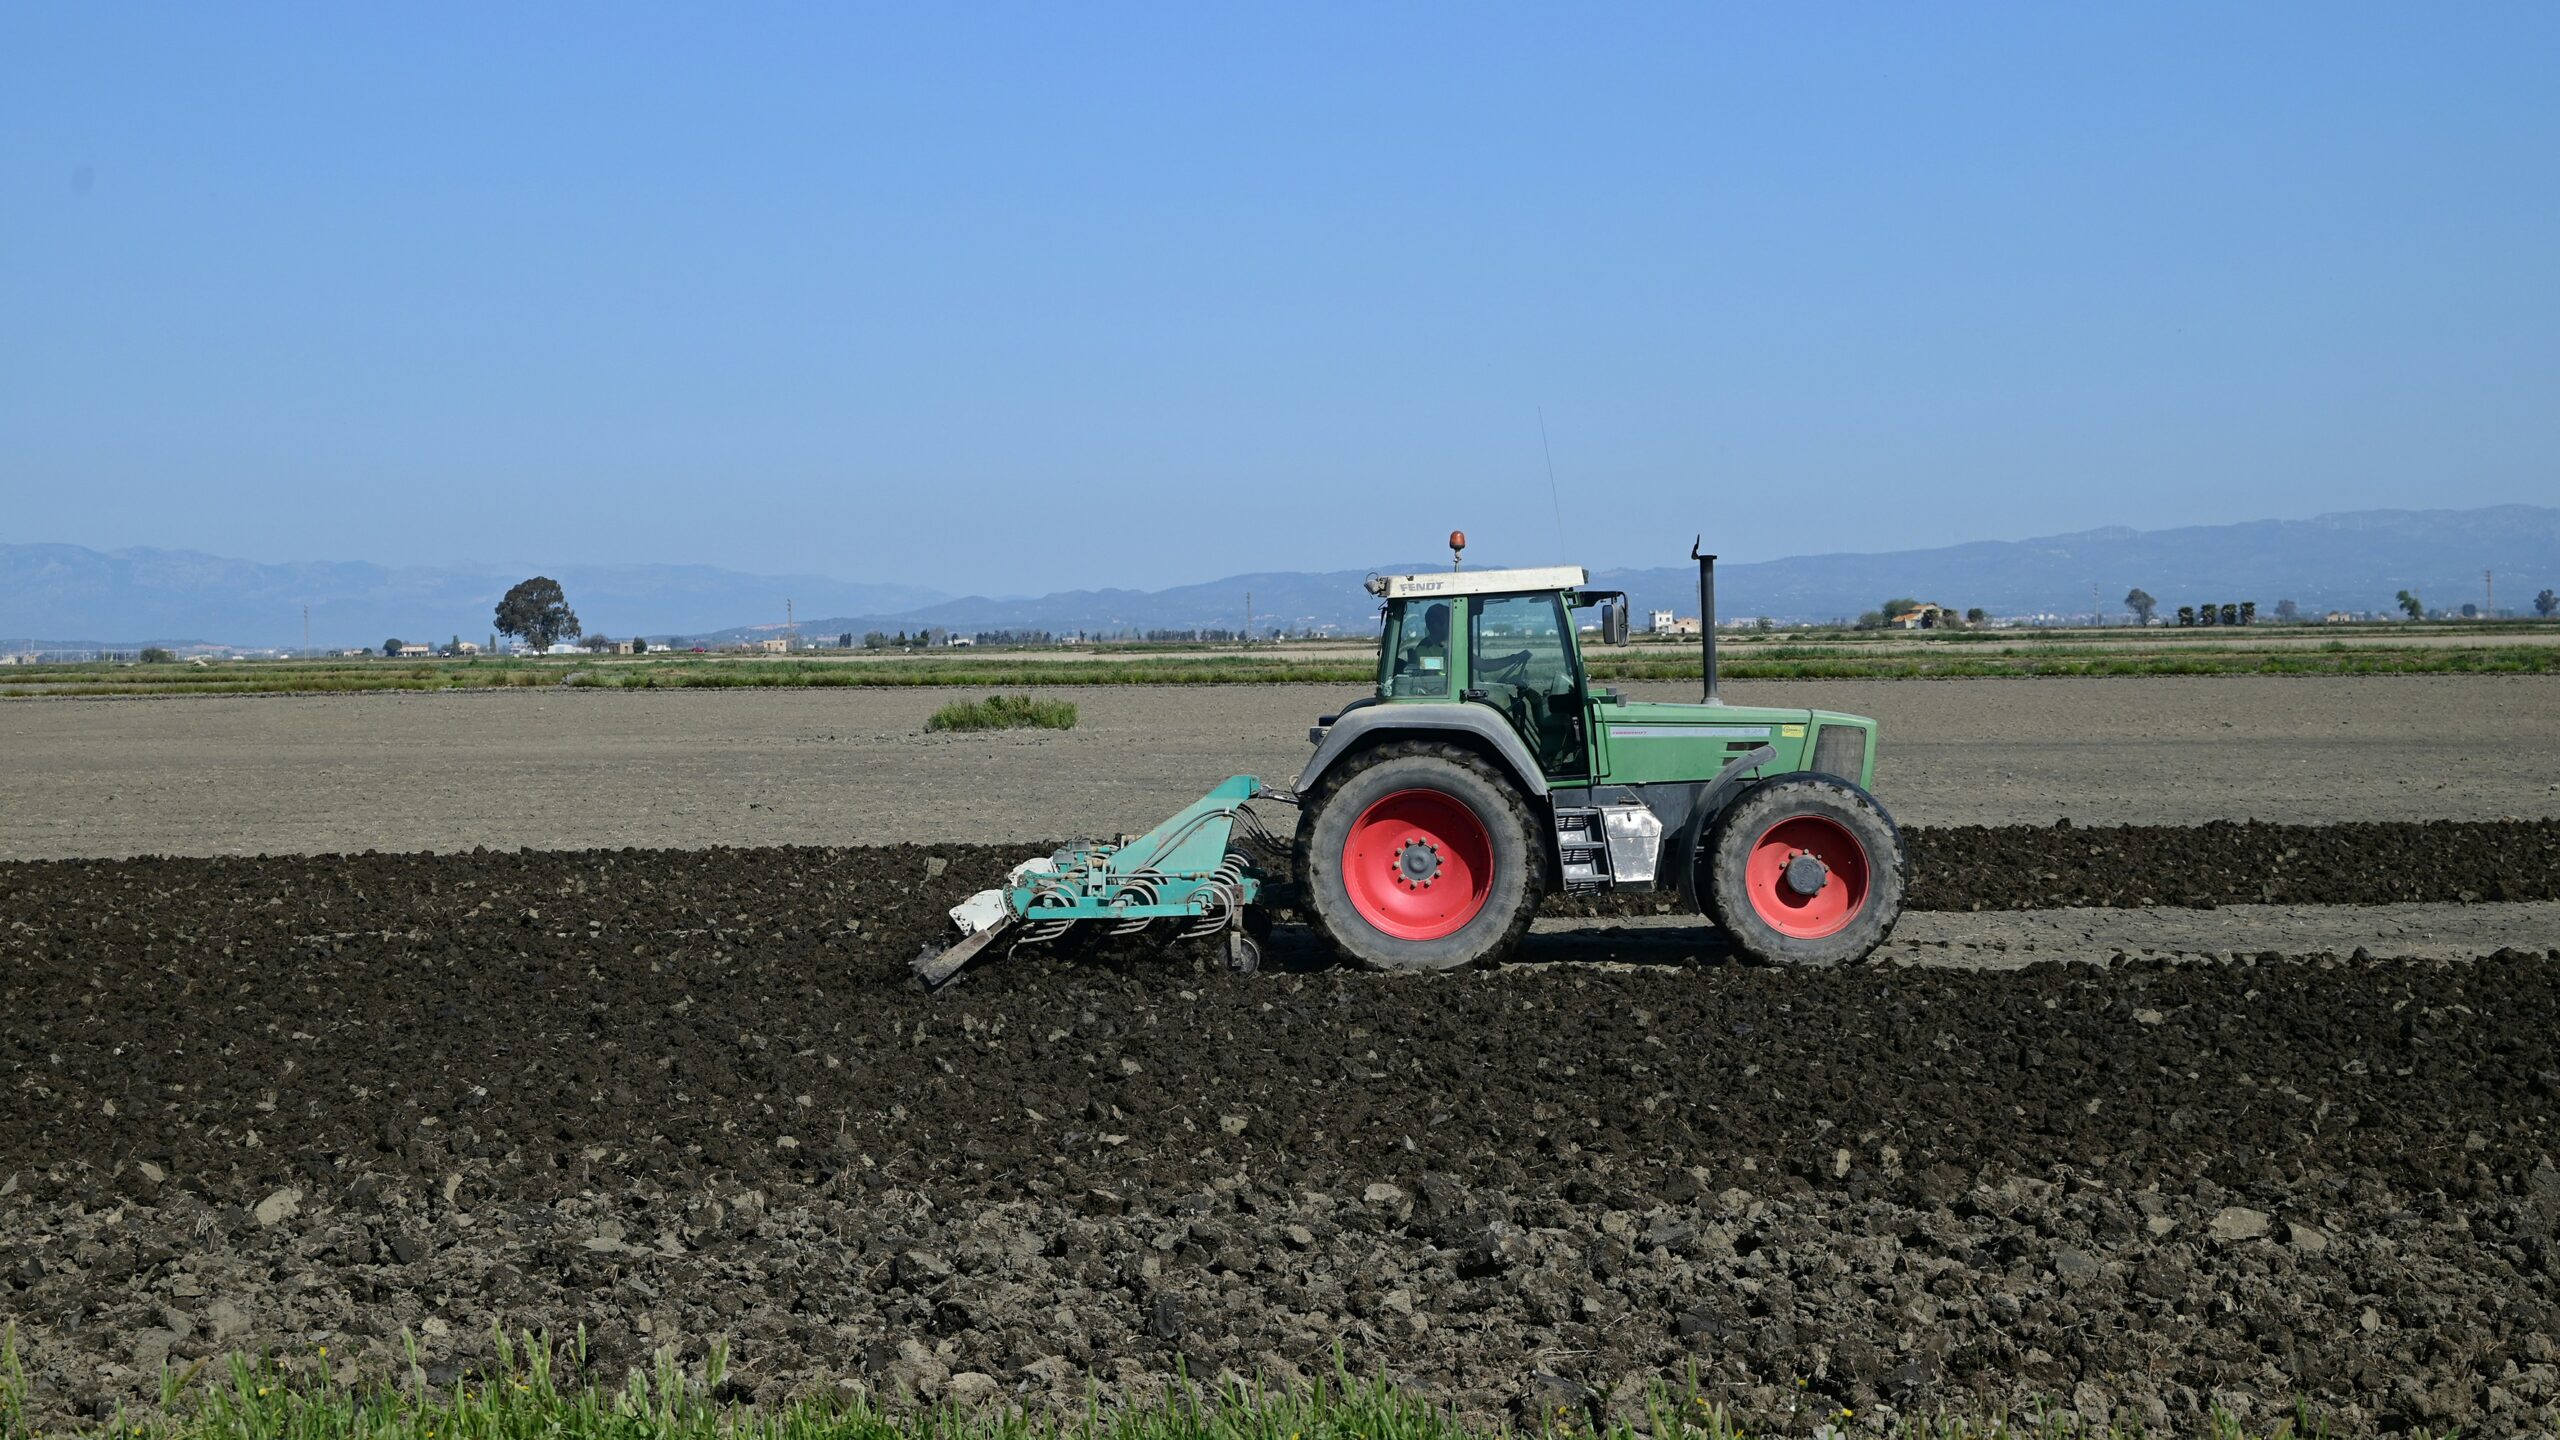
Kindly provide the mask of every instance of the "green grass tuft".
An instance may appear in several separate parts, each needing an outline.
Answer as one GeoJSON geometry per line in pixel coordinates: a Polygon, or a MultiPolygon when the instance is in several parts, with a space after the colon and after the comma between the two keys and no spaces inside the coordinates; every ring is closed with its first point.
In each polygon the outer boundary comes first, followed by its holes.
{"type": "MultiPolygon", "coordinates": [[[[2125,1440],[2143,1432],[2081,1424],[2066,1408],[2014,1418],[1907,1417],[1880,1424],[1811,1388],[1776,1429],[1744,1427],[1698,1387],[1697,1378],[1650,1391],[1635,1412],[1604,1419],[1578,1403],[1502,1425],[1472,1419],[1384,1379],[1356,1380],[1335,1356],[1333,1376],[1302,1387],[1179,1384],[1160,1402],[1114,1406],[1091,1400],[1064,1413],[1025,1409],[999,1394],[981,1408],[907,1406],[856,1396],[805,1398],[763,1408],[733,1397],[727,1346],[715,1340],[698,1369],[679,1364],[671,1347],[616,1383],[591,1373],[584,1330],[558,1346],[539,1336],[495,1334],[495,1365],[448,1390],[429,1382],[412,1338],[403,1373],[355,1375],[327,1351],[164,1368],[156,1404],[52,1433],[108,1440],[1285,1440],[1743,1440],[1747,1434],[1874,1436],[1905,1440],[2125,1440]]],[[[2149,1436],[2219,1440],[2313,1440],[2330,1432],[2316,1416],[2300,1410],[2260,1429],[2220,1413],[2149,1436]]],[[[13,1328],[0,1332],[0,1440],[34,1440],[13,1328]]]]}
{"type": "Polygon", "coordinates": [[[927,731],[971,731],[1020,728],[1071,730],[1077,721],[1077,707],[1071,702],[1038,699],[1028,695],[994,695],[981,702],[958,701],[944,706],[927,720],[927,731]]]}

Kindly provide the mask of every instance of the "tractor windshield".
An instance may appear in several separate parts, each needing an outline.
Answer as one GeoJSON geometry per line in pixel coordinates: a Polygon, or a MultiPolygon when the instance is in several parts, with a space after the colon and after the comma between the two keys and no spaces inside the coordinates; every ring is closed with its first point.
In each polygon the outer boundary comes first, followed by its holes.
{"type": "Polygon", "coordinates": [[[1452,693],[1451,602],[1446,600],[1399,601],[1390,607],[1385,656],[1386,668],[1383,691],[1389,697],[1449,697],[1452,693]]]}

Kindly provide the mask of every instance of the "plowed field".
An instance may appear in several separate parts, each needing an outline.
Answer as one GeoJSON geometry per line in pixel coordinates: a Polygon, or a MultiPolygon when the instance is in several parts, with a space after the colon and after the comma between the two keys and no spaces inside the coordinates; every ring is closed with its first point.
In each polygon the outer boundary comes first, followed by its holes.
{"type": "MultiPolygon", "coordinates": [[[[655,1346],[732,1341],[746,1387],[766,1397],[833,1387],[1081,1403],[1087,1382],[1143,1397],[1183,1365],[1195,1376],[1382,1370],[1478,1412],[1588,1405],[1695,1365],[1706,1391],[1768,1421],[1844,1404],[1864,1417],[2052,1402],[2137,1423],[2311,1402],[2347,1434],[2425,1424],[2518,1434],[2560,1417],[2560,949],[2508,949],[2458,962],[2269,951],[2258,961],[1783,971],[1726,962],[1520,967],[1411,980],[1335,970],[1299,939],[1262,976],[1230,976],[1187,949],[1016,957],[935,998],[905,985],[902,964],[1015,846],[102,861],[0,865],[0,1316],[18,1322],[43,1415],[85,1416],[148,1393],[161,1361],[273,1345],[389,1369],[407,1329],[442,1379],[486,1361],[490,1326],[589,1331],[606,1375],[655,1346]]],[[[1915,831],[1914,902],[1938,908],[2520,900],[2560,895],[2560,825],[1915,831]]]]}

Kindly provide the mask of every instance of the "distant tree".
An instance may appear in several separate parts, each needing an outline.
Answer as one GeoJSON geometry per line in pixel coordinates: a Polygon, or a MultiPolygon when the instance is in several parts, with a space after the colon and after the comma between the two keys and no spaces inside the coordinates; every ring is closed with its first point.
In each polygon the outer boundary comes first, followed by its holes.
{"type": "Polygon", "coordinates": [[[1895,616],[1917,608],[1924,602],[1914,597],[1903,596],[1887,599],[1880,608],[1882,616],[1888,622],[1895,616]]]}
{"type": "Polygon", "coordinates": [[[632,643],[632,653],[637,654],[647,653],[649,647],[644,638],[635,635],[632,643]]]}
{"type": "Polygon", "coordinates": [[[1883,612],[1871,610],[1860,614],[1855,623],[1857,628],[1863,630],[1871,630],[1883,628],[1887,618],[1883,612]]]}
{"type": "MultiPolygon", "coordinates": [[[[1761,633],[1768,633],[1774,631],[1776,627],[1773,617],[1763,615],[1756,618],[1754,622],[1754,630],[1761,633]]],[[[1271,638],[1276,642],[1282,637],[1276,629],[1271,638]]]]}
{"type": "Polygon", "coordinates": [[[2534,603],[2537,614],[2546,619],[2560,613],[2560,594],[2556,594],[2552,589],[2546,588],[2536,596],[2534,603]]]}
{"type": "Polygon", "coordinates": [[[396,658],[405,643],[396,637],[386,639],[381,648],[385,658],[396,658]]]}
{"type": "Polygon", "coordinates": [[[2139,624],[2147,626],[2151,622],[2158,603],[2155,597],[2137,586],[2127,593],[2124,603],[2136,616],[2139,624]]]}
{"type": "Polygon", "coordinates": [[[2280,622],[2291,623],[2299,619],[2300,612],[2297,603],[2290,599],[2279,599],[2273,613],[2280,622]]]}
{"type": "Polygon", "coordinates": [[[1978,625],[1986,622],[1988,617],[1986,608],[1978,606],[1967,608],[1965,618],[1968,624],[1978,625]]]}
{"type": "Polygon", "coordinates": [[[561,586],[551,578],[535,576],[511,588],[496,608],[495,621],[497,632],[520,639],[536,651],[546,650],[562,640],[575,640],[583,633],[579,620],[566,602],[561,586]]]}
{"type": "Polygon", "coordinates": [[[2176,624],[2180,627],[2194,627],[2197,623],[2197,612],[2195,606],[2180,606],[2177,612],[2176,624]]]}
{"type": "Polygon", "coordinates": [[[2413,621],[2422,620],[2424,616],[2424,608],[2421,599],[2411,591],[2405,589],[2398,592],[2396,599],[2397,606],[2413,621]]]}
{"type": "Polygon", "coordinates": [[[580,643],[591,653],[602,653],[612,650],[616,643],[605,635],[598,634],[586,636],[580,643]]]}
{"type": "Polygon", "coordinates": [[[2466,603],[2461,607],[2460,613],[2464,619],[2475,619],[2479,617],[2479,608],[2476,604],[2466,603]]]}
{"type": "Polygon", "coordinates": [[[138,658],[141,664],[160,664],[173,663],[177,658],[171,650],[161,647],[154,646],[141,649],[138,658]]]}
{"type": "Polygon", "coordinates": [[[2238,623],[2244,626],[2254,625],[2257,613],[2257,606],[2255,601],[2240,603],[2238,617],[2238,623]]]}
{"type": "Polygon", "coordinates": [[[2241,623],[2240,609],[2237,604],[2225,602],[2220,608],[2220,624],[2224,626],[2236,626],[2241,623]]]}
{"type": "Polygon", "coordinates": [[[852,632],[842,632],[838,639],[838,648],[848,650],[854,648],[855,638],[852,632]]]}
{"type": "Polygon", "coordinates": [[[866,632],[862,639],[862,645],[864,649],[877,650],[886,648],[889,642],[888,636],[884,632],[874,631],[866,632]]]}

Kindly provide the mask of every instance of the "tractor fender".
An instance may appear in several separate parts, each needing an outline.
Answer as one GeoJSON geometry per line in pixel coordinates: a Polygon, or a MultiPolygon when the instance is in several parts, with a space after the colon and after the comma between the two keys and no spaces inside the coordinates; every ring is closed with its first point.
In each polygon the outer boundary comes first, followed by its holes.
{"type": "Polygon", "coordinates": [[[1679,854],[1679,889],[1684,903],[1698,914],[1705,914],[1704,897],[1698,886],[1699,851],[1706,830],[1718,815],[1756,781],[1746,774],[1772,762],[1776,756],[1775,747],[1764,744],[1734,758],[1703,788],[1683,830],[1683,841],[1679,854]]]}
{"type": "Polygon", "coordinates": [[[1372,704],[1344,710],[1328,730],[1295,786],[1297,794],[1309,795],[1328,770],[1345,755],[1381,739],[1423,732],[1459,732],[1479,740],[1496,756],[1513,779],[1531,798],[1544,799],[1549,788],[1537,763],[1506,717],[1475,703],[1435,704],[1372,704]]]}

